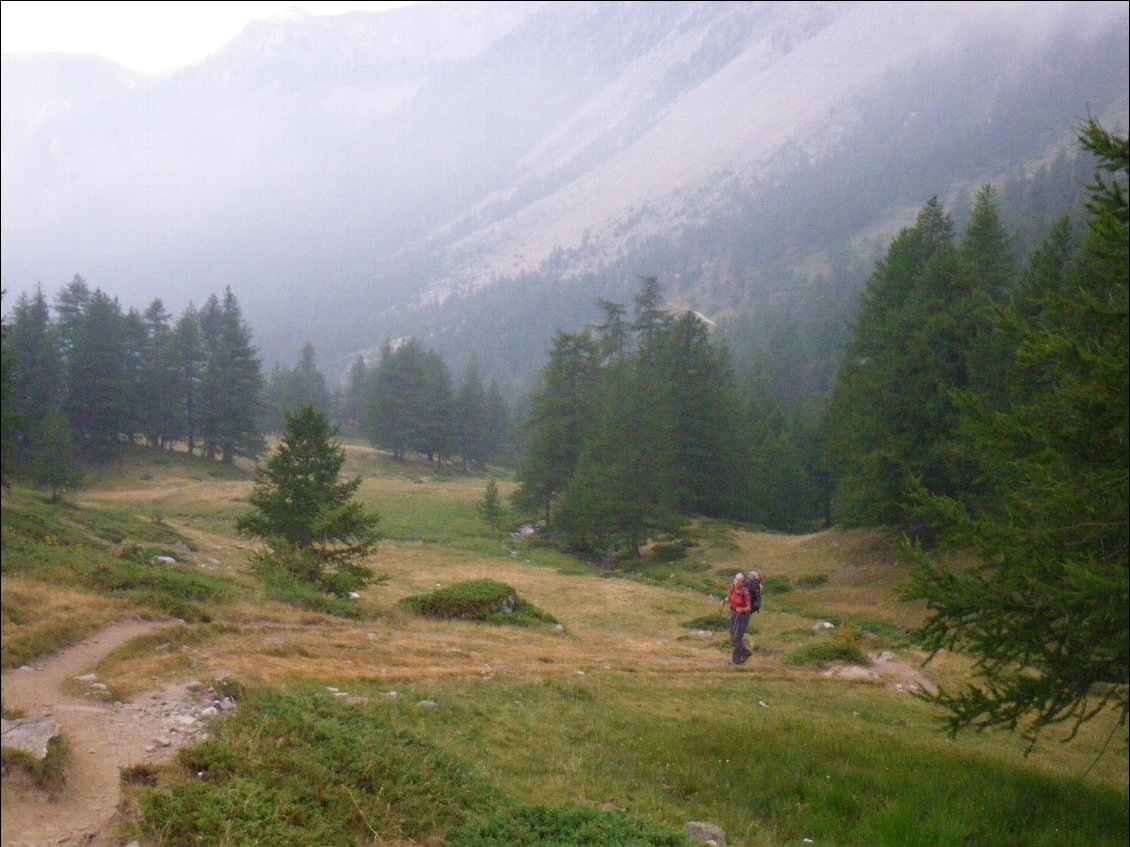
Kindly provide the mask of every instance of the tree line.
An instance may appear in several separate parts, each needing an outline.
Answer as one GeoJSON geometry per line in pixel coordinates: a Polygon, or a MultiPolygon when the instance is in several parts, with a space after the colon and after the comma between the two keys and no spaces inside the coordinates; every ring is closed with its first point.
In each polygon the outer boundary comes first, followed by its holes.
{"type": "Polygon", "coordinates": [[[409,449],[439,461],[458,456],[466,465],[484,463],[504,450],[510,411],[496,384],[485,387],[476,363],[471,364],[457,390],[442,359],[413,340],[384,346],[379,363],[371,369],[359,358],[351,370],[344,391],[331,392],[317,366],[314,345],[305,343],[295,368],[275,367],[265,379],[251,331],[231,290],[212,296],[199,308],[190,304],[176,320],[157,298],[143,311],[123,309],[116,299],[77,276],[49,303],[41,288],[20,296],[4,326],[3,350],[4,372],[5,475],[14,470],[58,491],[76,480],[75,450],[81,445],[140,443],[159,449],[179,449],[230,465],[237,457],[258,458],[266,447],[265,434],[282,432],[286,414],[308,406],[338,420],[402,460],[409,449]]]}
{"type": "Polygon", "coordinates": [[[190,305],[175,323],[159,298],[143,311],[123,309],[118,301],[76,275],[50,306],[41,289],[18,298],[5,331],[3,349],[9,386],[5,409],[12,417],[13,461],[18,468],[72,440],[99,445],[116,441],[141,442],[164,449],[183,442],[189,450],[229,464],[238,456],[257,456],[265,446],[259,424],[262,381],[259,360],[236,298],[228,288],[222,298],[213,294],[200,309],[190,305]]]}

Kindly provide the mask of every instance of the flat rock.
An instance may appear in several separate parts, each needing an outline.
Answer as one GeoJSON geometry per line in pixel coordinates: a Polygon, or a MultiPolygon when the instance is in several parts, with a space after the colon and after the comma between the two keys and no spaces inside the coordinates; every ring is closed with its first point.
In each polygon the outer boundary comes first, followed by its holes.
{"type": "Polygon", "coordinates": [[[61,733],[60,727],[47,716],[33,719],[23,718],[12,720],[2,720],[2,746],[22,751],[41,761],[46,757],[49,742],[61,733]]]}

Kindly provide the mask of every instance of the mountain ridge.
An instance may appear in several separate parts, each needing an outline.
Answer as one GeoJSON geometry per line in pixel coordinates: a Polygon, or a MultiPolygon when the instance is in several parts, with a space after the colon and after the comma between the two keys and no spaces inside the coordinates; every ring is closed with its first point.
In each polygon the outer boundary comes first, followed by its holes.
{"type": "MultiPolygon", "coordinates": [[[[315,339],[336,369],[356,350],[428,325],[443,336],[437,305],[487,290],[498,280],[533,276],[585,298],[593,287],[575,280],[607,274],[610,288],[624,288],[623,277],[655,272],[667,275],[672,296],[709,315],[721,311],[703,293],[708,267],[739,266],[738,277],[764,276],[790,255],[804,266],[826,249],[889,230],[932,193],[946,194],[1062,148],[1085,111],[1125,121],[1127,8],[1123,3],[1047,4],[679,3],[421,3],[389,12],[257,22],[210,58],[173,75],[153,79],[100,65],[97,73],[44,76],[54,59],[4,56],[3,279],[13,293],[42,282],[60,286],[76,272],[141,308],[154,291],[176,290],[187,304],[229,284],[238,292],[269,361],[289,357],[304,340],[315,339]]],[[[720,290],[714,299],[749,308],[755,293],[720,290]]]]}

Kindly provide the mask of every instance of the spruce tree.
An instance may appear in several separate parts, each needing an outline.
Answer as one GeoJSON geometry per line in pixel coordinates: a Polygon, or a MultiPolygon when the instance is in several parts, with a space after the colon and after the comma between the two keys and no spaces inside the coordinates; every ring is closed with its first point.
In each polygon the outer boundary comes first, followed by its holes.
{"type": "MultiPolygon", "coordinates": [[[[994,325],[1011,343],[1026,386],[1023,400],[1002,409],[991,395],[962,395],[962,433],[994,496],[972,505],[959,499],[919,491],[926,518],[949,525],[948,541],[962,551],[976,553],[977,565],[954,570],[920,552],[916,594],[926,599],[932,614],[920,633],[929,648],[959,650],[976,657],[975,682],[969,689],[942,694],[952,732],[968,726],[1021,728],[1033,737],[1046,725],[1069,720],[1076,729],[1108,707],[1126,725],[1130,676],[1128,526],[1128,421],[1130,406],[1128,275],[1128,222],[1126,190],[1130,152],[1126,138],[1112,135],[1091,121],[1081,129],[1081,143],[1101,160],[1091,191],[1089,230],[1081,251],[1061,280],[1057,271],[1031,277],[1016,305],[999,311],[994,325]]],[[[1048,241],[1046,252],[1057,252],[1062,245],[1048,241]]]]}
{"type": "Polygon", "coordinates": [[[560,332],[555,338],[548,362],[541,374],[541,385],[531,399],[530,410],[525,426],[525,451],[517,471],[518,484],[517,502],[524,507],[541,511],[548,524],[553,505],[569,485],[582,451],[595,423],[595,392],[598,375],[598,349],[590,335],[560,332]]]}
{"type": "Polygon", "coordinates": [[[262,394],[264,384],[257,352],[252,345],[251,333],[245,322],[235,297],[230,288],[225,291],[222,306],[217,307],[213,297],[200,317],[205,349],[208,357],[201,380],[199,400],[202,411],[200,415],[201,430],[209,457],[214,458],[218,452],[223,463],[231,464],[237,456],[256,457],[264,450],[265,442],[260,431],[262,394]]]}
{"type": "MultiPolygon", "coordinates": [[[[5,325],[3,359],[9,382],[9,394],[4,403],[4,412],[12,421],[12,434],[5,439],[5,449],[17,449],[26,457],[42,433],[48,417],[59,410],[64,388],[64,367],[57,332],[51,321],[50,309],[41,290],[37,288],[33,296],[21,295],[14,307],[10,324],[5,325]]],[[[18,453],[12,456],[18,460],[18,453]]]]}
{"type": "Polygon", "coordinates": [[[258,471],[255,487],[248,499],[253,510],[237,519],[236,526],[242,534],[265,542],[279,562],[290,569],[295,576],[324,583],[329,577],[326,568],[363,580],[370,571],[360,560],[372,553],[377,541],[376,527],[378,519],[353,498],[361,482],[360,476],[343,481],[340,476],[345,460],[344,448],[336,441],[337,432],[324,413],[307,406],[286,415],[285,430],[276,449],[258,471]]]}

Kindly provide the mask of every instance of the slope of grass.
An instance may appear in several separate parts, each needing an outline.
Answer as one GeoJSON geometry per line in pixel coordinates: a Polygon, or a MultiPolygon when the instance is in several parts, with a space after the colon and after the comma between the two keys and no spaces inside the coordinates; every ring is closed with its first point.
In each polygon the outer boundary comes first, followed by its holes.
{"type": "MultiPolygon", "coordinates": [[[[585,844],[578,833],[612,831],[626,844],[641,831],[658,844],[689,819],[721,824],[735,847],[815,845],[1113,845],[1127,842],[1127,733],[1102,716],[1068,745],[1054,728],[1028,757],[1023,739],[1002,732],[944,737],[935,705],[884,685],[820,678],[827,655],[812,656],[813,666],[788,665],[791,654],[850,643],[865,654],[892,649],[912,665],[924,658],[908,640],[924,609],[898,597],[909,570],[894,545],[875,533],[835,530],[797,538],[704,521],[695,546],[673,561],[662,554],[612,572],[491,532],[476,513],[485,478],[396,466],[369,448],[349,447],[350,465],[364,475],[363,498],[380,515],[387,537],[371,564],[389,579],[362,591],[357,621],[272,606],[252,578],[247,549],[231,529],[248,489],[246,474],[203,478],[194,463],[154,464],[144,456],[83,493],[79,507],[54,511],[25,491],[4,493],[4,656],[17,655],[8,638],[44,608],[61,627],[133,606],[146,587],[137,581],[120,596],[90,576],[88,559],[116,574],[116,534],[145,548],[179,543],[147,532],[169,530],[217,562],[231,599],[193,599],[214,621],[185,628],[174,651],[149,643],[117,655],[97,672],[115,691],[139,692],[159,681],[231,677],[257,693],[208,745],[188,753],[145,800],[132,834],[149,844],[254,843],[253,831],[269,832],[274,843],[440,844],[487,845],[525,837],[531,843],[585,844]],[[471,621],[424,619],[401,606],[404,599],[477,579],[497,581],[564,620],[568,629],[487,627],[471,621]],[[767,594],[750,636],[756,657],[741,669],[727,667],[725,632],[706,637],[692,630],[716,630],[719,600],[734,571],[755,568],[790,590],[767,594]],[[339,688],[351,701],[310,694],[313,686],[339,688]],[[813,632],[822,620],[836,624],[831,636],[813,632]]],[[[944,653],[924,670],[932,680],[953,687],[968,678],[969,659],[944,653]]]]}

